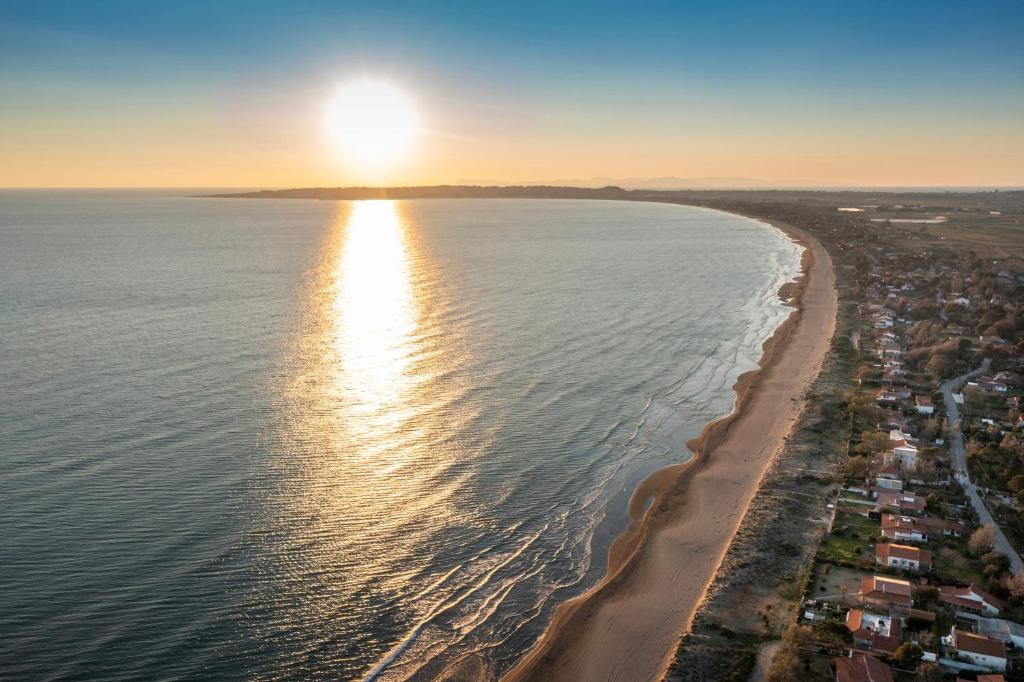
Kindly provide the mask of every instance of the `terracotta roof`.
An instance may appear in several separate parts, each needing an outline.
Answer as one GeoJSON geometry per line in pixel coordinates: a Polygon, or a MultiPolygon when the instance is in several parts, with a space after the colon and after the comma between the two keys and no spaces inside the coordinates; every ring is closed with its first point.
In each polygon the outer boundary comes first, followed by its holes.
{"type": "Polygon", "coordinates": [[[895,530],[905,532],[923,532],[923,528],[918,527],[924,523],[917,518],[890,514],[883,514],[881,520],[881,528],[883,531],[890,530],[895,530]]]}
{"type": "Polygon", "coordinates": [[[954,642],[954,646],[958,651],[962,651],[1001,658],[1006,658],[1006,651],[1004,642],[984,636],[957,630],[955,630],[954,642]]]}
{"type": "Polygon", "coordinates": [[[911,605],[911,587],[908,581],[895,579],[882,576],[871,576],[862,579],[860,587],[860,595],[862,599],[878,602],[898,604],[907,606],[911,605]]]}
{"type": "Polygon", "coordinates": [[[874,657],[862,654],[857,654],[850,658],[843,657],[835,658],[834,663],[836,670],[836,682],[893,682],[893,676],[890,668],[874,657]]]}
{"type": "Polygon", "coordinates": [[[918,512],[924,511],[927,503],[926,499],[910,492],[904,492],[895,490],[878,488],[876,490],[877,500],[876,507],[880,508],[887,507],[901,511],[918,512]]]}
{"type": "Polygon", "coordinates": [[[976,607],[982,601],[995,607],[1000,610],[1004,606],[1003,602],[975,585],[968,587],[961,588],[949,586],[940,586],[940,599],[951,603],[976,607]],[[968,602],[964,605],[960,602],[968,602]]]}
{"type": "Polygon", "coordinates": [[[846,616],[846,626],[852,631],[860,630],[864,612],[859,609],[851,609],[846,616]]]}
{"type": "Polygon", "coordinates": [[[876,557],[883,558],[892,557],[916,561],[923,565],[927,566],[931,564],[931,552],[916,547],[891,543],[876,544],[876,557]]]}

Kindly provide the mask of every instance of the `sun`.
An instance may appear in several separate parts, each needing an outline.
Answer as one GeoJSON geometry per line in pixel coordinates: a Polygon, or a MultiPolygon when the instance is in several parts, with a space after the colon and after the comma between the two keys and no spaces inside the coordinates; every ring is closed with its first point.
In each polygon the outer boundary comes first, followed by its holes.
{"type": "Polygon", "coordinates": [[[419,129],[419,118],[414,104],[403,92],[386,82],[370,80],[359,80],[342,85],[328,106],[327,117],[328,132],[342,157],[351,164],[380,169],[398,161],[410,151],[419,129]]]}

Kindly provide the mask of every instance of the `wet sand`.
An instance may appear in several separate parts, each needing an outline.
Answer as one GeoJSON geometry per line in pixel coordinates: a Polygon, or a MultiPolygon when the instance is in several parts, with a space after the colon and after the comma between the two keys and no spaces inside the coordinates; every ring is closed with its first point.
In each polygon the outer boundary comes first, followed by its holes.
{"type": "Polygon", "coordinates": [[[630,526],[612,543],[607,576],[589,592],[560,606],[539,643],[503,678],[511,682],[526,680],[660,680],[673,657],[680,635],[688,628],[766,470],[781,447],[802,408],[803,393],[817,375],[831,342],[838,307],[831,259],[819,242],[802,230],[773,221],[774,225],[805,246],[802,276],[779,292],[795,309],[765,344],[759,368],[740,377],[736,385],[736,408],[731,415],[708,425],[701,436],[687,444],[696,453],[692,461],[660,470],[641,483],[629,502],[630,526]]]}

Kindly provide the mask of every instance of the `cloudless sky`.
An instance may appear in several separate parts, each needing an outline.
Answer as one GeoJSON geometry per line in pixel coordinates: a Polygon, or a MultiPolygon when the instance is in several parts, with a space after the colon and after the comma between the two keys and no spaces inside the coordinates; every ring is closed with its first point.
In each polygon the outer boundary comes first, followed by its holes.
{"type": "Polygon", "coordinates": [[[503,182],[594,178],[743,177],[781,184],[900,185],[1024,185],[1024,2],[710,2],[706,3],[496,2],[22,2],[0,1],[0,186],[273,186],[435,183],[482,179],[503,182]],[[325,108],[338,84],[361,76],[389,80],[416,101],[426,131],[404,161],[380,173],[348,165],[326,137],[325,108]]]}

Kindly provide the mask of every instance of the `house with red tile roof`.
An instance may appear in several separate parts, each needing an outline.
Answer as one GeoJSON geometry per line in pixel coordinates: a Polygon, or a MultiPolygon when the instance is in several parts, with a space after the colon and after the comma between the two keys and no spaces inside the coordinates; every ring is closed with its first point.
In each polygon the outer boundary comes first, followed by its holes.
{"type": "Polygon", "coordinates": [[[835,682],[894,682],[891,668],[872,656],[861,654],[854,654],[850,657],[838,657],[834,659],[835,673],[835,682]]]}
{"type": "Polygon", "coordinates": [[[908,581],[879,575],[875,575],[861,579],[858,597],[863,603],[886,609],[892,606],[908,608],[912,605],[911,586],[908,581]]]}
{"type": "Polygon", "coordinates": [[[939,602],[955,607],[960,612],[973,615],[994,616],[999,614],[1004,605],[1001,601],[976,585],[962,588],[942,585],[939,589],[939,602]]]}
{"type": "Polygon", "coordinates": [[[965,662],[991,672],[1005,673],[1007,665],[1007,657],[1005,645],[1002,641],[966,631],[953,627],[949,636],[943,637],[944,658],[965,662]]]}
{"type": "Polygon", "coordinates": [[[874,614],[860,609],[852,609],[847,613],[845,621],[847,628],[851,630],[855,645],[863,649],[886,656],[892,656],[901,644],[901,622],[899,618],[874,614]]]}
{"type": "Polygon", "coordinates": [[[917,547],[892,543],[880,543],[875,545],[875,563],[891,568],[905,570],[917,573],[929,572],[932,565],[932,557],[930,552],[917,547]]]}
{"type": "Polygon", "coordinates": [[[886,538],[903,542],[925,542],[928,538],[926,529],[919,518],[900,515],[883,514],[881,520],[881,535],[886,538]]]}
{"type": "Polygon", "coordinates": [[[934,410],[934,404],[930,396],[922,395],[915,395],[915,409],[918,414],[927,415],[933,414],[934,410]]]}
{"type": "Polygon", "coordinates": [[[879,512],[892,512],[900,514],[918,515],[924,512],[927,503],[925,498],[910,492],[897,491],[889,489],[876,489],[877,500],[875,510],[879,512]]]}

